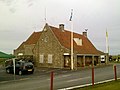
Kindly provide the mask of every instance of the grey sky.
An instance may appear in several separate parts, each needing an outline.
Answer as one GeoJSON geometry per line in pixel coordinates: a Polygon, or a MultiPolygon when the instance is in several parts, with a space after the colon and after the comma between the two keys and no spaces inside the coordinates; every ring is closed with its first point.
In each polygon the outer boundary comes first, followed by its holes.
{"type": "Polygon", "coordinates": [[[41,31],[45,23],[45,7],[46,9],[46,16],[48,24],[55,26],[59,26],[57,24],[64,23],[66,29],[70,29],[70,24],[69,20],[71,8],[72,9],[74,10],[73,18],[74,28],[74,32],[81,33],[83,32],[85,28],[88,28],[88,36],[97,49],[98,49],[105,52],[105,46],[106,44],[105,39],[106,35],[106,30],[107,28],[109,38],[110,54],[120,54],[120,36],[119,38],[120,30],[120,0],[0,0],[0,51],[3,51],[7,53],[11,53],[15,49],[24,41],[35,31],[41,31]]]}

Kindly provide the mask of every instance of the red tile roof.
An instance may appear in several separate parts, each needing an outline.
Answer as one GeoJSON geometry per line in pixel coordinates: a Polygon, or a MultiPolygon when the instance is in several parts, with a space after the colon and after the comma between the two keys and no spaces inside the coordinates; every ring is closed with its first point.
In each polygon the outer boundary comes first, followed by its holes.
{"type": "MultiPolygon", "coordinates": [[[[74,42],[74,50],[78,52],[80,54],[101,54],[100,51],[98,51],[90,41],[88,38],[83,35],[75,33],[73,35],[74,38],[78,38],[82,39],[82,46],[76,44],[74,40],[73,44],[74,42]]],[[[51,29],[54,33],[58,40],[61,44],[63,46],[66,48],[70,49],[71,47],[71,32],[66,30],[63,31],[58,28],[51,26],[50,27],[51,29]]]]}
{"type": "MultiPolygon", "coordinates": [[[[100,51],[95,48],[93,44],[92,44],[88,38],[83,35],[75,33],[73,35],[74,38],[78,38],[82,39],[82,46],[76,44],[74,40],[73,44],[74,42],[74,50],[78,52],[78,54],[102,54],[104,53],[100,51]]],[[[49,26],[57,38],[61,45],[68,49],[71,49],[71,32],[66,30],[63,31],[58,28],[51,26],[49,26]]],[[[36,44],[41,35],[42,32],[33,32],[31,36],[16,49],[24,49],[24,45],[27,45],[36,44]]]]}
{"type": "Polygon", "coordinates": [[[33,32],[30,37],[17,48],[17,49],[24,50],[24,45],[27,45],[36,44],[41,34],[41,32],[33,32]]]}
{"type": "Polygon", "coordinates": [[[39,38],[40,38],[41,32],[33,32],[31,36],[26,40],[25,44],[29,45],[32,44],[36,44],[39,38]]]}

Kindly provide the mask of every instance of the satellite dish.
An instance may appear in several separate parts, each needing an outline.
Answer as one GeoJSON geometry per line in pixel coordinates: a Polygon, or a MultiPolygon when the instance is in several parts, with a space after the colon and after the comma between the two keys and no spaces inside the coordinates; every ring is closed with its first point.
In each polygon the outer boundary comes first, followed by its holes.
{"type": "Polygon", "coordinates": [[[86,33],[88,30],[89,29],[85,29],[86,33]]]}

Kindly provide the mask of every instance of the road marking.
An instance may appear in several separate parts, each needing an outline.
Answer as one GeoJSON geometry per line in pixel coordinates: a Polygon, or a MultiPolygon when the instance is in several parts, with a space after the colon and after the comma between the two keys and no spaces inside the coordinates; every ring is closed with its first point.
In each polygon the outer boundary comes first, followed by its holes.
{"type": "Polygon", "coordinates": [[[60,77],[67,77],[72,76],[70,74],[68,75],[63,75],[60,77]]]}
{"type": "Polygon", "coordinates": [[[54,78],[57,79],[68,77],[72,75],[70,74],[66,75],[61,75],[57,77],[54,78]]]}
{"type": "MultiPolygon", "coordinates": [[[[68,75],[63,75],[56,77],[54,77],[54,79],[58,79],[68,77],[72,75],[70,74],[68,75]]],[[[47,80],[51,80],[49,79],[51,78],[47,79],[47,80]]]]}
{"type": "Polygon", "coordinates": [[[21,81],[31,79],[29,78],[25,78],[21,79],[13,80],[5,81],[1,81],[0,83],[6,83],[14,81],[21,81]]]}
{"type": "MultiPolygon", "coordinates": [[[[88,83],[90,84],[87,84],[76,86],[66,88],[58,89],[56,90],[69,90],[73,89],[78,88],[89,86],[93,85],[91,84],[93,83],[88,83]]],[[[116,80],[114,79],[110,79],[108,80],[97,82],[94,84],[99,84],[108,82],[116,80]]],[[[116,78],[119,79],[120,79],[120,78],[116,78]]]]}
{"type": "Polygon", "coordinates": [[[82,78],[79,78],[66,81],[67,82],[73,82],[81,80],[90,78],[90,76],[82,78]]]}
{"type": "Polygon", "coordinates": [[[68,87],[69,88],[57,89],[60,90],[71,90],[71,89],[83,87],[92,85],[92,82],[91,84],[87,84],[78,86],[68,87]]]}

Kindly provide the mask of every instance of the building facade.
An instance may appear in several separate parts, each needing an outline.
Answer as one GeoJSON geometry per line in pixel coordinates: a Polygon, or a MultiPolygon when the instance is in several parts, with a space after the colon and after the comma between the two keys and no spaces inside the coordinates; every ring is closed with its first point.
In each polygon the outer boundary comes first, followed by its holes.
{"type": "MultiPolygon", "coordinates": [[[[58,68],[70,68],[71,66],[71,32],[69,31],[64,29],[64,24],[60,24],[58,28],[56,27],[51,26],[47,24],[46,24],[41,32],[35,32],[23,43],[15,50],[15,54],[16,56],[19,55],[20,51],[23,52],[23,55],[33,55],[35,64],[38,67],[58,68]]],[[[87,36],[87,32],[83,32],[83,34],[73,33],[73,64],[74,68],[87,66],[92,65],[96,65],[101,63],[101,59],[100,57],[101,55],[105,55],[104,53],[96,49],[95,47],[90,41],[87,36]]]]}

